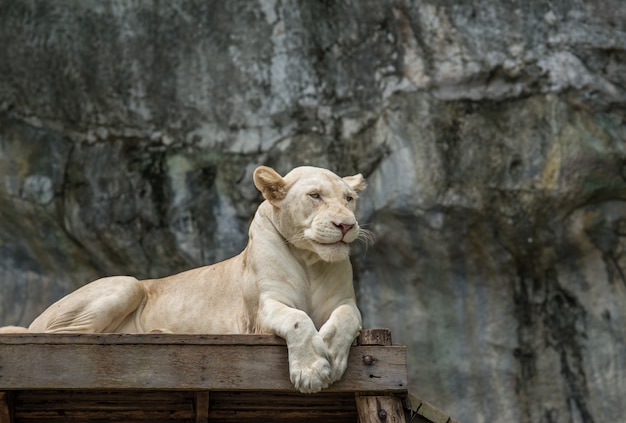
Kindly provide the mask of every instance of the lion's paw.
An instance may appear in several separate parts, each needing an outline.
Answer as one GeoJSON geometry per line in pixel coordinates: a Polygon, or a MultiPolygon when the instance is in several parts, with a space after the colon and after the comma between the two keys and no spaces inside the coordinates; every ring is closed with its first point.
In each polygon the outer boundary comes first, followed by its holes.
{"type": "Polygon", "coordinates": [[[294,362],[290,367],[290,378],[296,389],[303,393],[316,393],[328,387],[331,382],[331,367],[329,361],[322,357],[318,357],[307,365],[303,365],[298,362],[294,362]]]}
{"type": "Polygon", "coordinates": [[[332,383],[339,381],[343,375],[347,367],[348,360],[349,350],[341,350],[335,353],[331,353],[332,360],[331,361],[331,371],[330,378],[332,383]]]}
{"type": "Polygon", "coordinates": [[[309,339],[309,341],[299,347],[293,347],[289,349],[290,361],[290,377],[291,381],[298,390],[303,393],[313,393],[318,392],[327,387],[332,383],[331,376],[332,372],[330,358],[330,354],[325,344],[320,336],[316,335],[309,339]]]}

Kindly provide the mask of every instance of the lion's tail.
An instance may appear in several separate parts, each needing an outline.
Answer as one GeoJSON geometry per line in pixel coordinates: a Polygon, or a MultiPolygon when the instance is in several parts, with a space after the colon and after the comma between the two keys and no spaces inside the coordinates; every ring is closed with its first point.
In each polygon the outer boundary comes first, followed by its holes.
{"type": "Polygon", "coordinates": [[[3,327],[0,327],[0,334],[12,334],[29,333],[28,329],[24,327],[14,326],[7,326],[3,327]]]}

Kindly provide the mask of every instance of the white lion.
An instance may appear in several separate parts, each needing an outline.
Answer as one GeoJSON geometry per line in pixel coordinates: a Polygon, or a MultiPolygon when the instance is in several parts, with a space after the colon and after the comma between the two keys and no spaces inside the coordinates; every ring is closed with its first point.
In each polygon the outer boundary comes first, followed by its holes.
{"type": "MultiPolygon", "coordinates": [[[[248,244],[242,253],[223,262],[191,270],[161,279],[141,280],[126,276],[107,277],[88,284],[56,302],[35,319],[27,331],[37,333],[144,333],[155,332],[221,334],[273,333],[285,339],[288,347],[290,378],[296,388],[305,393],[318,392],[341,378],[346,368],[350,346],[361,328],[361,315],[356,305],[349,254],[350,246],[364,231],[359,228],[354,212],[358,195],[366,186],[361,174],[342,178],[325,169],[310,167],[298,167],[283,177],[271,168],[262,166],[254,171],[254,182],[265,198],[251,223],[248,244]]],[[[26,331],[25,328],[8,327],[0,329],[3,333],[26,331]]]]}

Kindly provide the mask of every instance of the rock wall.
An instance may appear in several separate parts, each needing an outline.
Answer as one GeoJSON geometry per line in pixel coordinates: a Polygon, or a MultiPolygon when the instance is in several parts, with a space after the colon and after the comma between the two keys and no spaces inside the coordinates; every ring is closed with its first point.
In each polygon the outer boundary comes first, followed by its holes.
{"type": "Polygon", "coordinates": [[[301,163],[327,167],[341,174],[364,173],[370,185],[360,204],[360,221],[376,234],[375,243],[354,249],[355,284],[367,327],[391,327],[395,342],[408,345],[412,390],[464,422],[618,422],[626,412],[622,398],[626,385],[626,8],[621,1],[379,1],[182,1],[102,2],[95,0],[66,0],[53,2],[0,0],[0,323],[25,325],[57,298],[91,280],[106,275],[162,276],[232,256],[245,246],[248,222],[260,200],[250,177],[257,164],[268,164],[283,172],[301,163]]]}

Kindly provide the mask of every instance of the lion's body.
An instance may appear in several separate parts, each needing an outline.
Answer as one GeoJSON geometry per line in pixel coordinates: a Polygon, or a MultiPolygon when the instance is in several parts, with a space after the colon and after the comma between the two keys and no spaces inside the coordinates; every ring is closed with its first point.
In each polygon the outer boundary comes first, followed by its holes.
{"type": "MultiPolygon", "coordinates": [[[[241,254],[220,263],[191,270],[161,279],[141,280],[125,276],[103,278],[88,284],[56,302],[35,319],[27,330],[31,332],[67,333],[99,333],[106,332],[139,333],[157,332],[226,334],[273,333],[286,339],[289,350],[290,376],[293,383],[301,392],[317,392],[340,378],[345,370],[350,345],[361,327],[361,317],[355,302],[348,245],[357,238],[360,230],[353,214],[357,195],[365,186],[361,175],[340,178],[328,170],[306,167],[295,169],[283,178],[270,168],[260,167],[255,171],[254,182],[266,199],[259,207],[250,227],[248,245],[241,254]]],[[[0,332],[20,332],[20,328],[8,327],[0,332]]]]}

